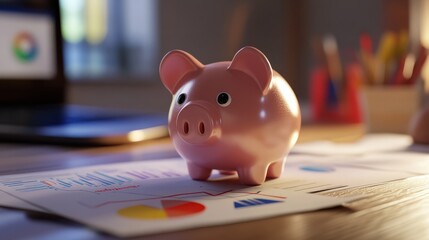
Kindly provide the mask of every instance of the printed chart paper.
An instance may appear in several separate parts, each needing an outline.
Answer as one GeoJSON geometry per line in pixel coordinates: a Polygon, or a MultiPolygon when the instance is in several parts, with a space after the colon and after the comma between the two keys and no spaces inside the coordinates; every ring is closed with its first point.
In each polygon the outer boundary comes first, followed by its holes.
{"type": "Polygon", "coordinates": [[[302,185],[303,181],[287,181],[283,179],[269,181],[270,184],[254,187],[247,187],[239,184],[233,176],[223,177],[216,177],[207,182],[190,180],[183,160],[163,160],[147,162],[105,165],[57,171],[15,175],[0,178],[0,190],[1,190],[56,214],[81,222],[99,230],[123,237],[133,236],[206,226],[224,224],[263,218],[279,215],[315,210],[337,206],[348,200],[318,195],[287,189],[296,185],[302,185]]]}
{"type": "Polygon", "coordinates": [[[413,142],[409,135],[399,134],[369,134],[364,137],[358,141],[351,143],[336,143],[328,141],[317,141],[295,145],[293,149],[292,148],[292,153],[296,153],[316,155],[325,155],[332,156],[345,155],[349,156],[354,155],[362,155],[370,153],[374,153],[399,151],[407,149],[413,142]]]}
{"type": "MultiPolygon", "coordinates": [[[[404,171],[392,171],[388,169],[377,169],[369,167],[363,164],[360,165],[351,163],[347,161],[348,157],[340,162],[341,158],[333,157],[303,156],[298,156],[294,155],[289,158],[286,164],[284,174],[285,178],[296,179],[294,178],[304,179],[310,182],[328,183],[329,185],[325,186],[325,189],[332,185],[332,189],[342,189],[354,187],[373,185],[395,180],[416,176],[416,174],[404,171]]],[[[311,190],[307,192],[316,192],[311,190]]],[[[299,189],[296,190],[304,190],[303,188],[299,189]]]]}
{"type": "Polygon", "coordinates": [[[24,201],[13,196],[6,192],[0,191],[0,206],[5,207],[15,208],[20,209],[33,211],[46,212],[46,211],[38,207],[24,201]]]}
{"type": "Polygon", "coordinates": [[[399,151],[398,152],[388,153],[377,153],[369,154],[359,157],[355,157],[347,159],[347,164],[351,166],[359,167],[363,167],[380,170],[387,171],[406,172],[420,175],[421,174],[429,174],[429,154],[426,153],[399,151]]]}

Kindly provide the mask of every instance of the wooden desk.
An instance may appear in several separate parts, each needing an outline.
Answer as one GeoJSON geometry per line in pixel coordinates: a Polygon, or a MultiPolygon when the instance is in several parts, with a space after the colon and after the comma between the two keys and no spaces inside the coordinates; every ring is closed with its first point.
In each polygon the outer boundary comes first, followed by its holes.
{"type": "MultiPolygon", "coordinates": [[[[429,176],[421,176],[404,180],[396,181],[376,186],[344,190],[335,192],[329,195],[345,196],[358,193],[371,195],[370,197],[349,204],[348,208],[337,208],[307,213],[290,215],[242,223],[195,229],[143,237],[140,239],[296,239],[429,239],[429,176]]],[[[125,162],[178,156],[168,138],[144,143],[122,146],[90,148],[82,148],[40,145],[0,143],[0,174],[7,174],[68,168],[114,162],[125,162]]],[[[73,239],[108,239],[112,238],[68,221],[25,213],[16,210],[0,208],[0,239],[60,239],[64,238],[73,239]]],[[[349,141],[357,139],[364,133],[360,125],[344,126],[304,127],[301,136],[300,141],[327,139],[338,141],[349,141]]]]}

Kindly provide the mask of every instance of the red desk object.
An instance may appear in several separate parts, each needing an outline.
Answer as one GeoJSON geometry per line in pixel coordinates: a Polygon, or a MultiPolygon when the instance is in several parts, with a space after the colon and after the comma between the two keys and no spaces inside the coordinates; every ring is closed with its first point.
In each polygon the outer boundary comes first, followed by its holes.
{"type": "Polygon", "coordinates": [[[331,82],[327,69],[322,67],[317,68],[311,73],[310,90],[310,100],[312,117],[314,121],[321,122],[344,123],[358,123],[362,121],[361,110],[358,91],[362,78],[361,68],[356,64],[349,64],[346,70],[344,82],[340,88],[336,88],[336,95],[338,100],[334,106],[328,99],[333,99],[330,95],[329,89],[331,82]]]}

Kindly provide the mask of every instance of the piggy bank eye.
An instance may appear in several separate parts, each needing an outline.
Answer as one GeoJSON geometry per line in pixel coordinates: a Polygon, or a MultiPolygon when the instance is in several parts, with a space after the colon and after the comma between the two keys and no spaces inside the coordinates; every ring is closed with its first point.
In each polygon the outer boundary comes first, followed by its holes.
{"type": "Polygon", "coordinates": [[[186,94],[185,93],[181,93],[178,98],[177,101],[177,102],[179,105],[183,104],[186,100],[186,94]]]}
{"type": "Polygon", "coordinates": [[[228,106],[231,102],[231,98],[229,94],[224,92],[223,92],[219,94],[217,98],[217,102],[220,106],[224,107],[228,106]]]}

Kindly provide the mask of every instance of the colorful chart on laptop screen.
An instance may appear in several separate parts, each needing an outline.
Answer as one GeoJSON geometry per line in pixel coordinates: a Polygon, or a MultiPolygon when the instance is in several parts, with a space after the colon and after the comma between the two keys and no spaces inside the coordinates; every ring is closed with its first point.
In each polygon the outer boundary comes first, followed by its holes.
{"type": "Polygon", "coordinates": [[[34,60],[36,58],[37,54],[37,44],[35,39],[30,33],[26,32],[19,32],[15,37],[13,43],[13,51],[17,59],[22,62],[30,62],[34,60]]]}
{"type": "Polygon", "coordinates": [[[172,218],[189,216],[203,212],[205,210],[205,206],[199,203],[187,201],[179,200],[160,200],[161,207],[156,207],[145,205],[137,205],[124,208],[119,210],[118,214],[123,217],[128,218],[144,220],[155,220],[172,218]]]}

